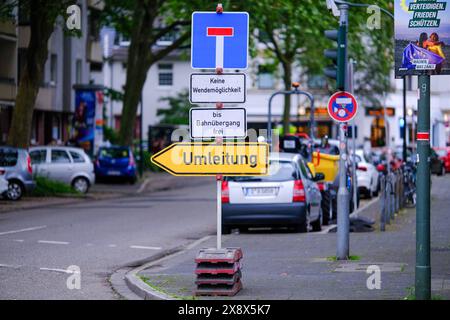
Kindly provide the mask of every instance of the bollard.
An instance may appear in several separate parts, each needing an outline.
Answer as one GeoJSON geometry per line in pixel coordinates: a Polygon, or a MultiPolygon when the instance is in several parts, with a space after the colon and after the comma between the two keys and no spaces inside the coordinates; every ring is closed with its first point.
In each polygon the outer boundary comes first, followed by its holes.
{"type": "Polygon", "coordinates": [[[386,206],[386,224],[390,224],[391,212],[391,190],[390,177],[388,174],[386,177],[385,191],[386,195],[386,202],[385,200],[386,206]]]}
{"type": "Polygon", "coordinates": [[[398,213],[398,202],[399,204],[398,197],[398,172],[396,172],[394,176],[394,195],[394,212],[397,213],[398,213]]]}
{"type": "Polygon", "coordinates": [[[380,186],[381,190],[380,199],[381,210],[380,219],[380,231],[385,231],[386,215],[386,189],[385,178],[383,174],[380,178],[380,186]]]}
{"type": "Polygon", "coordinates": [[[393,173],[391,173],[391,177],[390,181],[391,187],[391,210],[390,215],[391,213],[390,219],[393,220],[395,219],[395,174],[393,173]]]}

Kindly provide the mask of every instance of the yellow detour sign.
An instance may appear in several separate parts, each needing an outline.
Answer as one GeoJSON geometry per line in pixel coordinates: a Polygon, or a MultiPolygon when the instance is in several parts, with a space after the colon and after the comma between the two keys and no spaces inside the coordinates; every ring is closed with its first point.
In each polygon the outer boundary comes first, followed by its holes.
{"type": "Polygon", "coordinates": [[[269,145],[266,143],[251,143],[239,142],[219,144],[211,143],[191,142],[193,143],[175,143],[152,156],[151,161],[158,166],[173,175],[182,176],[213,176],[219,174],[226,176],[248,175],[246,176],[268,175],[268,165],[269,145]]]}

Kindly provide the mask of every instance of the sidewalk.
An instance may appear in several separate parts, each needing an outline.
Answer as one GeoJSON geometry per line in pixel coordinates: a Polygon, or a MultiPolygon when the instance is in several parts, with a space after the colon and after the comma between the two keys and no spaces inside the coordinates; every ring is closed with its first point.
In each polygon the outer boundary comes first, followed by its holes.
{"type": "MultiPolygon", "coordinates": [[[[411,294],[414,283],[415,255],[415,209],[401,211],[384,233],[378,231],[367,233],[351,233],[350,253],[357,261],[341,262],[330,260],[336,253],[336,233],[310,233],[306,234],[259,232],[251,232],[240,234],[234,234],[224,237],[224,247],[241,247],[244,253],[243,264],[243,282],[244,288],[237,296],[230,298],[195,297],[195,299],[328,299],[403,299],[411,294]],[[365,284],[370,275],[365,272],[369,265],[378,265],[381,269],[381,290],[369,290],[365,284]]],[[[450,204],[446,190],[450,190],[450,176],[433,178],[432,203],[432,294],[435,299],[450,299],[450,222],[448,218],[448,208],[450,204]]],[[[195,288],[194,259],[200,247],[215,247],[215,237],[210,237],[207,241],[174,257],[150,264],[136,275],[149,285],[146,289],[166,298],[191,299],[195,288]]]]}
{"type": "Polygon", "coordinates": [[[21,200],[16,202],[0,199],[0,214],[2,213],[27,209],[32,209],[50,206],[70,204],[86,201],[92,201],[112,199],[130,196],[144,195],[164,190],[187,187],[201,184],[204,179],[194,177],[190,179],[181,179],[164,172],[145,172],[143,178],[139,182],[133,185],[124,183],[103,183],[95,184],[86,195],[78,196],[67,196],[63,195],[56,197],[36,197],[24,196],[21,200]]]}

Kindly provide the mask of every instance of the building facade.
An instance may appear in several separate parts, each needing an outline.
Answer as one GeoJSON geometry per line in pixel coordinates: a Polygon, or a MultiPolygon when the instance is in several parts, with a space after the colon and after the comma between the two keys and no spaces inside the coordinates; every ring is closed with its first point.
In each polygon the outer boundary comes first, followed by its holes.
{"type": "MultiPolygon", "coordinates": [[[[356,143],[359,147],[368,142],[374,148],[390,146],[394,148],[402,145],[403,107],[403,80],[391,78],[392,92],[388,93],[380,105],[365,104],[361,102],[359,111],[355,119],[356,143]]],[[[159,125],[160,119],[157,115],[157,109],[168,108],[167,102],[160,99],[189,90],[190,74],[195,71],[191,69],[189,58],[177,51],[150,67],[142,94],[143,108],[143,123],[144,137],[146,137],[148,126],[159,125]]],[[[247,76],[247,98],[246,105],[249,128],[262,129],[267,128],[268,102],[272,94],[278,90],[283,90],[282,82],[277,71],[270,71],[265,67],[263,58],[251,59],[249,67],[245,72],[247,76]]],[[[436,76],[432,77],[431,108],[432,146],[444,146],[450,143],[450,76],[436,76]]],[[[301,89],[311,92],[315,98],[315,119],[316,123],[315,134],[318,137],[328,136],[332,138],[337,138],[338,126],[328,117],[327,104],[329,96],[325,79],[320,77],[314,77],[301,82],[301,89]]],[[[109,48],[110,56],[109,63],[104,65],[104,85],[123,92],[126,79],[126,62],[129,43],[117,41],[109,48]]],[[[406,81],[407,139],[409,145],[414,144],[414,132],[417,120],[417,77],[408,77],[406,81]]],[[[310,129],[310,101],[302,96],[291,96],[291,122],[294,130],[308,133],[310,129]]],[[[121,101],[112,101],[107,104],[109,124],[112,128],[119,129],[122,106],[121,101]]],[[[272,110],[274,126],[281,126],[284,103],[283,96],[278,96],[273,101],[272,110]]],[[[298,67],[292,74],[300,74],[298,67]]],[[[236,70],[225,70],[230,73],[236,70]]],[[[139,113],[136,119],[140,119],[139,113]]]]}
{"type": "MultiPolygon", "coordinates": [[[[45,65],[43,80],[36,99],[33,116],[31,136],[31,144],[41,145],[56,141],[62,143],[68,140],[70,133],[72,116],[74,112],[74,97],[73,84],[87,84],[103,80],[101,74],[103,59],[99,36],[98,13],[103,7],[103,2],[96,0],[81,0],[77,2],[81,10],[81,37],[67,36],[64,31],[65,20],[61,16],[48,42],[48,57],[45,65]]],[[[27,13],[17,10],[16,20],[0,24],[0,104],[1,108],[0,133],[0,143],[5,145],[10,124],[21,73],[25,62],[30,35],[29,17],[27,13]]]]}

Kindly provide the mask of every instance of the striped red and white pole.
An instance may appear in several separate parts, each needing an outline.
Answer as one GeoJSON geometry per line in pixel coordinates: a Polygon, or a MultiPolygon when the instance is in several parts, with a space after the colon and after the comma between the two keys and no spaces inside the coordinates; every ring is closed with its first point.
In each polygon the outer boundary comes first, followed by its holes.
{"type": "Polygon", "coordinates": [[[430,141],[430,133],[428,132],[417,132],[416,139],[418,141],[430,141]]]}

